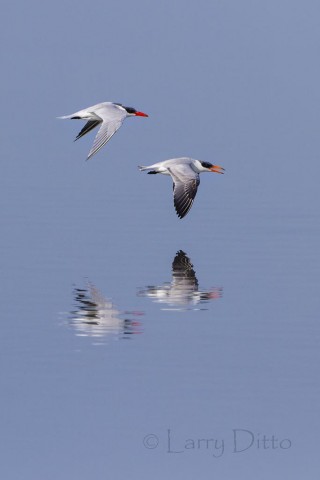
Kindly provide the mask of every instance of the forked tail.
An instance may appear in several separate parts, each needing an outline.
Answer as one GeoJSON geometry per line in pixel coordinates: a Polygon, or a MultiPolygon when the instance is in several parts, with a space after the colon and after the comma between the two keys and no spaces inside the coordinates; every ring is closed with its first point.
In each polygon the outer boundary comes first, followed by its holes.
{"type": "MultiPolygon", "coordinates": [[[[138,166],[139,170],[142,171],[149,170],[150,168],[151,167],[143,166],[138,166]]],[[[149,174],[155,174],[160,173],[154,170],[152,170],[147,172],[149,174]]]]}

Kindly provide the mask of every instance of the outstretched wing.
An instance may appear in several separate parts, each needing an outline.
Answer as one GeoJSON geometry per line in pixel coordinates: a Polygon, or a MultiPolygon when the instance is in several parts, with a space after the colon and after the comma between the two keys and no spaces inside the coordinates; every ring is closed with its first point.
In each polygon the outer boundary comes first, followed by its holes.
{"type": "Polygon", "coordinates": [[[103,121],[101,126],[96,136],[92,147],[87,158],[88,160],[103,147],[111,138],[117,131],[121,126],[125,117],[120,118],[110,121],[103,121]]]}
{"type": "Polygon", "coordinates": [[[183,218],[187,214],[191,208],[197,192],[198,186],[200,183],[199,173],[198,175],[188,164],[182,164],[168,168],[174,183],[173,187],[174,195],[174,204],[177,214],[179,218],[183,218]]]}

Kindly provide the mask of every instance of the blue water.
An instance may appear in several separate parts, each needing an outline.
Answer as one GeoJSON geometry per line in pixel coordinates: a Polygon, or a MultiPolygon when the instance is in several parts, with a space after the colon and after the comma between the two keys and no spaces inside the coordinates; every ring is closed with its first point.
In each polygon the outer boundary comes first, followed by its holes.
{"type": "MultiPolygon", "coordinates": [[[[71,478],[145,477],[182,476],[189,479],[207,472],[243,478],[249,470],[267,479],[276,471],[284,475],[305,475],[306,465],[299,461],[306,458],[311,472],[315,468],[319,395],[318,375],[319,355],[319,265],[317,258],[319,239],[319,219],[315,208],[291,208],[289,202],[279,205],[272,197],[252,203],[252,195],[244,192],[235,198],[227,192],[227,178],[205,177],[193,210],[183,222],[174,216],[171,195],[166,206],[164,196],[171,191],[169,179],[156,177],[159,193],[152,206],[142,180],[139,192],[124,194],[115,186],[104,192],[88,181],[86,190],[84,186],[90,168],[106,169],[107,162],[97,159],[96,164],[77,163],[79,187],[72,189],[66,178],[63,184],[29,185],[17,196],[13,185],[7,185],[5,197],[10,200],[1,241],[2,295],[2,453],[1,468],[7,478],[71,478]],[[212,209],[204,194],[220,207],[212,209]]],[[[144,177],[146,190],[151,177],[144,177]]]]}

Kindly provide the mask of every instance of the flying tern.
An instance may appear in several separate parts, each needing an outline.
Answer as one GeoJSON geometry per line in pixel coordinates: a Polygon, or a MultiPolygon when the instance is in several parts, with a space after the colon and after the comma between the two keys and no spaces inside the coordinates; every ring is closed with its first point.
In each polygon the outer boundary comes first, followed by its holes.
{"type": "Polygon", "coordinates": [[[138,167],[141,171],[148,170],[148,174],[156,174],[160,173],[166,175],[171,175],[173,182],[174,205],[177,214],[179,218],[183,218],[190,210],[194,201],[200,181],[199,174],[203,172],[213,172],[223,174],[224,172],[224,168],[210,163],[186,157],[181,157],[159,162],[149,166],[140,166],[138,167]]]}
{"type": "Polygon", "coordinates": [[[58,117],[60,119],[74,119],[87,120],[87,122],[75,139],[75,142],[77,140],[95,128],[99,126],[99,129],[94,141],[93,145],[88,155],[87,159],[91,158],[96,153],[108,142],[121,126],[123,122],[126,118],[135,116],[148,117],[148,115],[131,107],[126,107],[119,103],[107,102],[103,102],[79,111],[69,115],[58,117]]]}

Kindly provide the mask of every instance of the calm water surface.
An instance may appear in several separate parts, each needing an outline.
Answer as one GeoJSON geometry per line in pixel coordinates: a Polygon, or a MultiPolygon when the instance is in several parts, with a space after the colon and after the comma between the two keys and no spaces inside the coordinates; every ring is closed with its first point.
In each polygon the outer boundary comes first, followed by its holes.
{"type": "Polygon", "coordinates": [[[170,182],[141,183],[138,191],[119,192],[116,185],[103,188],[103,180],[88,181],[86,168],[99,168],[78,163],[77,189],[68,176],[61,182],[56,171],[50,184],[43,172],[45,187],[34,183],[30,177],[21,190],[9,183],[2,194],[4,205],[4,228],[1,240],[2,306],[1,376],[2,380],[1,412],[2,454],[1,468],[5,478],[165,478],[205,478],[209,473],[230,478],[246,478],[249,470],[259,478],[270,478],[274,471],[291,478],[306,478],[306,464],[313,473],[318,450],[319,360],[319,217],[314,206],[296,204],[278,194],[261,197],[255,192],[231,192],[227,178],[204,178],[201,191],[189,216],[183,222],[176,219],[172,205],[170,182]]]}

